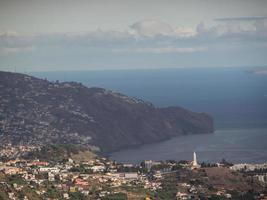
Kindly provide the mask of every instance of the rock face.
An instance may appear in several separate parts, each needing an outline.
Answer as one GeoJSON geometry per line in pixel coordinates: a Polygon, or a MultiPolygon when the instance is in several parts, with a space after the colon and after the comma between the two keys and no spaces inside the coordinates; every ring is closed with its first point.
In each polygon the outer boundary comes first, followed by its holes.
{"type": "Polygon", "coordinates": [[[28,144],[41,145],[55,143],[63,143],[80,144],[99,147],[102,152],[106,153],[128,147],[138,145],[160,141],[175,136],[182,134],[188,134],[209,133],[213,132],[213,123],[212,119],[209,115],[202,113],[195,113],[179,107],[157,108],[150,103],[134,98],[100,88],[88,88],[79,83],[71,82],[51,82],[26,75],[16,73],[4,72],[0,72],[0,144],[28,144]]]}

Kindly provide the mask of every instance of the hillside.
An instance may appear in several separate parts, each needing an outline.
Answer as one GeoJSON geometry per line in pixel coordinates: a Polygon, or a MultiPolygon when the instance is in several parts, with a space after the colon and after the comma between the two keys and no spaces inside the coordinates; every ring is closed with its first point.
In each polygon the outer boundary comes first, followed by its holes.
{"type": "Polygon", "coordinates": [[[56,163],[60,162],[64,160],[68,160],[70,158],[76,162],[77,163],[79,163],[86,160],[86,161],[91,160],[97,156],[85,147],[77,145],[65,144],[59,144],[57,145],[48,145],[44,146],[40,149],[30,152],[24,156],[22,157],[25,159],[38,159],[42,161],[52,162],[56,163]]]}
{"type": "Polygon", "coordinates": [[[160,141],[175,136],[182,134],[192,134],[209,133],[213,132],[213,122],[211,117],[204,113],[195,113],[179,107],[157,108],[150,103],[134,98],[100,88],[88,88],[79,83],[73,82],[50,82],[45,80],[22,74],[6,72],[0,72],[0,144],[4,145],[8,143],[17,144],[29,144],[40,145],[57,143],[64,144],[80,144],[100,148],[103,153],[114,151],[132,146],[160,141]]]}

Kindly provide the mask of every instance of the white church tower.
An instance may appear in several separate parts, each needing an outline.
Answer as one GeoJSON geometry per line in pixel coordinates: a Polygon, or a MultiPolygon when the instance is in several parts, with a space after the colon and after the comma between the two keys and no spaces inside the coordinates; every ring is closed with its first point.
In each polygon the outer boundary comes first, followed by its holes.
{"type": "Polygon", "coordinates": [[[195,169],[200,168],[200,166],[197,162],[197,157],[195,152],[193,152],[193,161],[191,163],[191,169],[195,169]]]}

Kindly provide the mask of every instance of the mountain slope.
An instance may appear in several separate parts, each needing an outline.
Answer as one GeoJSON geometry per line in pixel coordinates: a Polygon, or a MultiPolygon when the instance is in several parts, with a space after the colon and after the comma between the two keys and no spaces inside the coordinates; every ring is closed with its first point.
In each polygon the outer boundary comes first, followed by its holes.
{"type": "Polygon", "coordinates": [[[202,113],[194,113],[179,107],[156,108],[150,103],[100,88],[88,88],[79,83],[71,82],[51,82],[26,75],[16,73],[4,72],[0,72],[0,144],[10,143],[17,144],[33,144],[40,145],[54,143],[64,143],[81,144],[99,147],[104,153],[117,150],[131,146],[154,142],[169,138],[181,134],[187,134],[206,133],[213,132],[213,125],[212,118],[206,114],[202,113]]]}

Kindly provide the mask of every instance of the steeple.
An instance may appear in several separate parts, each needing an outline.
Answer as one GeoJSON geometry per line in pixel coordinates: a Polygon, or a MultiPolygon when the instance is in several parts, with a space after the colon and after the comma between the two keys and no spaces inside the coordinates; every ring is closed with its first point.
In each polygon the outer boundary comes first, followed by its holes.
{"type": "Polygon", "coordinates": [[[199,165],[197,163],[197,159],[196,154],[197,153],[193,152],[193,166],[199,165]]]}
{"type": "Polygon", "coordinates": [[[197,159],[196,152],[193,152],[193,161],[191,163],[191,169],[201,168],[199,167],[201,166],[197,163],[197,159]]]}

